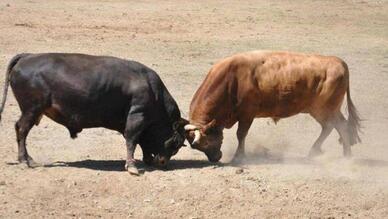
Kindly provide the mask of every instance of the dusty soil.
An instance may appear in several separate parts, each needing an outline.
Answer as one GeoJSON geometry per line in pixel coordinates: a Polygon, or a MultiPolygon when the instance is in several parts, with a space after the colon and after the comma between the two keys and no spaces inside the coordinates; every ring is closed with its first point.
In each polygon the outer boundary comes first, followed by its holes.
{"type": "MultiPolygon", "coordinates": [[[[17,148],[13,126],[20,113],[14,97],[10,93],[0,126],[0,218],[21,217],[35,218],[39,217],[120,218],[124,217],[143,218],[293,218],[297,217],[364,218],[388,218],[388,212],[388,102],[387,98],[388,62],[388,3],[383,1],[189,1],[106,1],[78,0],[68,1],[4,0],[0,2],[0,67],[3,71],[0,84],[4,83],[4,73],[8,62],[15,54],[23,52],[75,52],[122,57],[139,61],[155,69],[160,75],[180,106],[185,116],[192,96],[213,63],[219,59],[237,52],[257,49],[298,51],[337,55],[349,64],[351,75],[351,95],[364,120],[363,143],[353,147],[354,157],[349,160],[343,159],[337,133],[333,132],[324,145],[325,155],[314,160],[304,158],[321,129],[311,117],[300,115],[281,121],[276,125],[266,118],[256,120],[248,136],[249,159],[239,167],[228,164],[236,146],[235,129],[225,131],[226,138],[223,147],[224,156],[220,165],[210,164],[202,153],[184,147],[172,161],[167,171],[147,168],[142,176],[134,177],[123,171],[125,152],[124,139],[114,132],[103,129],[84,130],[76,140],[71,140],[65,128],[45,118],[38,127],[33,128],[28,140],[28,149],[35,160],[50,165],[41,168],[29,169],[22,165],[16,165],[17,148]]],[[[138,149],[136,158],[141,160],[141,153],[138,149]]]]}

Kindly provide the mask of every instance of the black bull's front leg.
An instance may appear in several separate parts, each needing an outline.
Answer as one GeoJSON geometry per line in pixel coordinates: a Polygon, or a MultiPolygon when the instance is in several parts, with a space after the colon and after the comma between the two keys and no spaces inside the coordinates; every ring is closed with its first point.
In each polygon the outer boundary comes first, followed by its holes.
{"type": "Polygon", "coordinates": [[[150,152],[146,149],[143,147],[142,146],[143,158],[143,162],[147,165],[153,165],[154,163],[154,158],[151,152],[150,152]]]}
{"type": "Polygon", "coordinates": [[[139,175],[139,172],[135,165],[134,152],[140,136],[145,127],[144,114],[141,112],[136,112],[130,111],[127,117],[126,126],[124,133],[124,136],[126,140],[127,152],[127,156],[126,161],[125,168],[130,174],[139,175]]]}

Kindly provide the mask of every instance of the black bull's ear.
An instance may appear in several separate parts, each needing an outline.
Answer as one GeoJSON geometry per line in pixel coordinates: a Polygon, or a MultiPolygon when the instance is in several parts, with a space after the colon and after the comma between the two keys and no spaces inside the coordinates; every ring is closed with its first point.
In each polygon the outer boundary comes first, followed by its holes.
{"type": "Polygon", "coordinates": [[[181,133],[184,133],[184,126],[190,123],[189,122],[189,121],[183,118],[179,118],[181,119],[173,123],[173,130],[181,133]]]}
{"type": "Polygon", "coordinates": [[[186,145],[182,143],[185,141],[185,137],[180,135],[179,133],[174,133],[172,137],[165,142],[165,146],[166,150],[168,148],[175,148],[183,146],[187,146],[186,145]]]}
{"type": "Polygon", "coordinates": [[[164,145],[166,149],[170,148],[174,146],[174,140],[172,136],[170,139],[166,140],[164,145]]]}
{"type": "Polygon", "coordinates": [[[186,119],[181,118],[181,119],[173,123],[173,129],[174,133],[172,137],[165,142],[165,147],[168,148],[184,146],[186,146],[187,145],[183,144],[185,140],[185,133],[184,126],[189,123],[186,119]]]}

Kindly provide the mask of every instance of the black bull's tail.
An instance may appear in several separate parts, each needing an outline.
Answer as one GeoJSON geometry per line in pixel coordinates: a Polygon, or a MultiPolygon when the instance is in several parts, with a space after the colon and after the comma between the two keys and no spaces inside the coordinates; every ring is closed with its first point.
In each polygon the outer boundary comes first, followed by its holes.
{"type": "Polygon", "coordinates": [[[352,101],[350,95],[350,89],[348,85],[347,92],[347,101],[348,119],[348,126],[350,142],[350,145],[353,145],[359,142],[361,142],[361,140],[359,136],[359,132],[361,131],[361,126],[360,122],[361,120],[357,110],[352,101]]]}
{"type": "Polygon", "coordinates": [[[0,122],[1,120],[1,115],[4,109],[7,96],[8,89],[10,81],[10,72],[11,72],[13,68],[17,63],[20,59],[28,55],[29,54],[19,54],[15,56],[11,59],[11,60],[7,68],[5,82],[4,80],[4,85],[3,96],[2,101],[0,107],[0,122]]]}

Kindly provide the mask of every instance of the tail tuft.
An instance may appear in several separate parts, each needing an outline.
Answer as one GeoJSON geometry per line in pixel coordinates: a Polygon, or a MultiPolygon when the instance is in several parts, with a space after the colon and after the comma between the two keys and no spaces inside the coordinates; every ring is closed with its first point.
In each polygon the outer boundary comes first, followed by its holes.
{"type": "Polygon", "coordinates": [[[361,119],[358,112],[351,99],[350,94],[350,89],[348,86],[347,93],[347,108],[349,116],[348,117],[348,126],[350,141],[350,145],[353,145],[358,143],[361,142],[361,138],[359,136],[359,132],[362,133],[361,128],[362,128],[360,123],[361,121],[361,119]]]}

